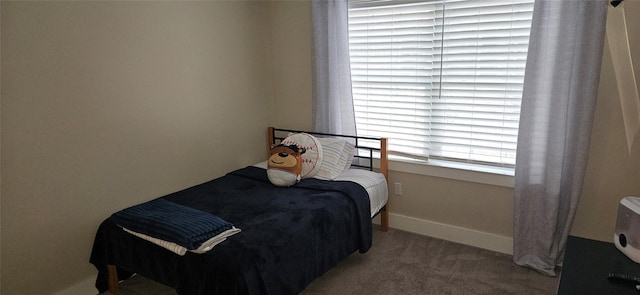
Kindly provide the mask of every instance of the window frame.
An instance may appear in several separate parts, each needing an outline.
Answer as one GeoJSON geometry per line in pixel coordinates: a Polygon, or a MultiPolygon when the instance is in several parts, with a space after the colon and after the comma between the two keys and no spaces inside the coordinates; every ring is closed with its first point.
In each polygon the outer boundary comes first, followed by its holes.
{"type": "MultiPolygon", "coordinates": [[[[431,157],[428,159],[410,158],[400,157],[392,151],[390,153],[390,169],[398,171],[422,174],[443,177],[451,178],[475,182],[488,183],[502,186],[513,187],[513,177],[515,173],[515,165],[502,165],[498,163],[485,164],[472,161],[460,161],[431,157]],[[466,175],[460,177],[460,172],[466,175]],[[455,173],[450,173],[452,169],[455,173]]],[[[349,9],[354,8],[372,7],[384,5],[385,6],[392,1],[379,0],[350,0],[349,9]]],[[[394,0],[393,4],[413,4],[423,2],[433,2],[435,1],[401,0],[394,0]]]]}

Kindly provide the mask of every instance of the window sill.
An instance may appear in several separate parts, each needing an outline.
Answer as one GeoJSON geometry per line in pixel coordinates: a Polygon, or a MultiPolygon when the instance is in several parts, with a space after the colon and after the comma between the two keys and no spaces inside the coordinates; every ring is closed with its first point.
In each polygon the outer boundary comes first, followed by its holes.
{"type": "Polygon", "coordinates": [[[514,188],[514,169],[494,167],[472,164],[460,163],[438,160],[429,160],[429,162],[393,159],[389,159],[389,169],[393,171],[403,172],[431,176],[458,180],[479,183],[514,188]]]}

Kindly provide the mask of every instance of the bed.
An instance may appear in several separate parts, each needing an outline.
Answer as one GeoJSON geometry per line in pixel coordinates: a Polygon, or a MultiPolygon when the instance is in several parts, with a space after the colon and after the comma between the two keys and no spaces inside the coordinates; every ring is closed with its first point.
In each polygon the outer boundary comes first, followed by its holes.
{"type": "MultiPolygon", "coordinates": [[[[277,187],[270,182],[265,172],[266,162],[256,164],[233,171],[219,178],[143,203],[163,202],[210,214],[230,223],[238,230],[204,253],[170,251],[168,247],[124,229],[116,214],[103,221],[97,231],[89,261],[99,270],[95,288],[102,292],[118,293],[120,281],[136,273],[173,288],[181,295],[212,294],[297,294],[315,279],[355,252],[365,253],[372,245],[372,218],[380,214],[381,231],[388,230],[387,186],[388,172],[386,138],[361,137],[299,131],[268,127],[268,147],[302,134],[323,139],[324,150],[320,152],[326,156],[330,154],[330,142],[345,142],[344,147],[352,145],[353,151],[344,170],[328,179],[309,177],[290,187],[277,187]]],[[[309,157],[313,157],[313,149],[309,149],[309,157]]]]}

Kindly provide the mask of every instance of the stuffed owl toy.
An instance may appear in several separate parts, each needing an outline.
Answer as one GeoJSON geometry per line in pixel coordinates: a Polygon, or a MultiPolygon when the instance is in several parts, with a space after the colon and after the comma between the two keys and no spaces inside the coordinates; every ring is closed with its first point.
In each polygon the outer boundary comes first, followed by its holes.
{"type": "Polygon", "coordinates": [[[272,184],[282,187],[286,187],[291,186],[299,182],[301,178],[302,164],[302,154],[304,154],[306,150],[295,145],[278,144],[272,147],[270,151],[270,156],[268,160],[267,173],[268,178],[272,184]]]}

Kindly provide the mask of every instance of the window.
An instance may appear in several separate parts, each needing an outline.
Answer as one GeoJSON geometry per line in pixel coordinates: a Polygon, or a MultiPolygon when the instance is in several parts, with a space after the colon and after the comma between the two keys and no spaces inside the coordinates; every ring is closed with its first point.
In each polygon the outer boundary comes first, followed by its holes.
{"type": "Polygon", "coordinates": [[[534,0],[481,0],[397,1],[351,0],[349,11],[349,41],[354,104],[358,134],[365,136],[382,136],[390,138],[389,150],[397,155],[421,159],[434,159],[514,168],[515,164],[517,133],[527,51],[534,0]]]}

